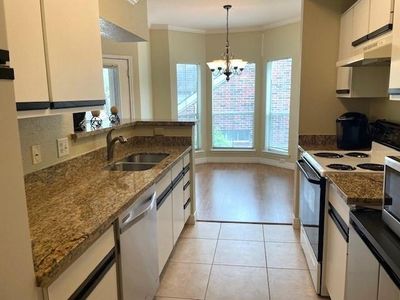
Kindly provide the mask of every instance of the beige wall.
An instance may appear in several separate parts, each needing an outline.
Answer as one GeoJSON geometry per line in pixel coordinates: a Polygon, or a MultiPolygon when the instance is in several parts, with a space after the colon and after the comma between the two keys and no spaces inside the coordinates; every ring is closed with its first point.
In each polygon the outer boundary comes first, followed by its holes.
{"type": "Polygon", "coordinates": [[[171,97],[170,74],[169,47],[169,32],[165,30],[151,30],[150,33],[151,62],[152,72],[153,102],[153,111],[155,119],[171,119],[171,97]]]}
{"type": "Polygon", "coordinates": [[[131,32],[147,41],[149,40],[149,35],[147,13],[147,0],[142,0],[137,4],[133,6],[126,0],[99,0],[100,12],[100,16],[105,19],[131,32]]]}
{"type": "Polygon", "coordinates": [[[338,116],[347,111],[357,111],[368,114],[369,112],[369,100],[344,100],[336,98],[336,63],[338,55],[338,50],[340,22],[340,16],[344,9],[349,6],[349,1],[303,0],[302,48],[301,77],[300,110],[300,134],[336,134],[335,120],[338,116]]]}
{"type": "Polygon", "coordinates": [[[378,119],[385,119],[392,122],[400,123],[400,101],[395,101],[389,100],[388,98],[386,99],[374,99],[369,101],[370,105],[369,116],[371,121],[374,121],[378,119]]]}

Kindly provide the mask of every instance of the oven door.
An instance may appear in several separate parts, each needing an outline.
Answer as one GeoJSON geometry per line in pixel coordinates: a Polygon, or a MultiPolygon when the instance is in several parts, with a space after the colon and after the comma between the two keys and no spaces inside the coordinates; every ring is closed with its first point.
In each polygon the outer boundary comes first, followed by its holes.
{"type": "Polygon", "coordinates": [[[400,238],[400,172],[400,162],[398,158],[390,157],[385,159],[385,169],[384,192],[384,203],[382,215],[384,221],[400,238]]]}
{"type": "Polygon", "coordinates": [[[324,223],[323,219],[325,202],[325,178],[320,176],[308,163],[306,160],[299,160],[297,164],[299,168],[299,200],[300,220],[302,225],[302,229],[305,233],[315,257],[318,262],[322,262],[323,233],[324,229],[323,227],[324,223]]]}

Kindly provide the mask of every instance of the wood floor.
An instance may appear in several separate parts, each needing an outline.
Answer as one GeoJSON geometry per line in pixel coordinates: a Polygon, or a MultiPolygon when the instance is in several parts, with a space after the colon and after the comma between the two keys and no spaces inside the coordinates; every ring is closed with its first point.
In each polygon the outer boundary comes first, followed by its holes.
{"type": "Polygon", "coordinates": [[[201,164],[196,167],[196,177],[197,219],[205,221],[236,222],[265,223],[277,223],[288,224],[292,223],[293,172],[294,171],[258,164],[201,164]]]}

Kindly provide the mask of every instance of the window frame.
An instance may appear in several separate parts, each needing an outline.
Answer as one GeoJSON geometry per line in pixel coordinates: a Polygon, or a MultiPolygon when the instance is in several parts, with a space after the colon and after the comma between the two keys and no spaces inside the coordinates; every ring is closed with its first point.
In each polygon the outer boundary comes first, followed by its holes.
{"type": "MultiPolygon", "coordinates": [[[[230,152],[253,152],[256,150],[257,138],[256,126],[257,112],[256,113],[257,105],[257,75],[258,66],[255,61],[249,61],[247,65],[254,65],[255,69],[254,74],[255,72],[254,81],[254,101],[253,120],[252,124],[253,132],[253,136],[252,143],[251,147],[218,147],[214,146],[214,139],[213,134],[214,130],[213,113],[213,82],[214,76],[212,73],[210,74],[211,84],[211,96],[210,94],[211,99],[210,120],[211,124],[210,139],[210,151],[223,152],[223,151],[230,152]]],[[[236,76],[242,76],[240,75],[233,75],[236,76]]],[[[221,76],[226,76],[222,74],[221,76]]]]}
{"type": "Polygon", "coordinates": [[[176,78],[176,104],[175,102],[176,108],[176,114],[177,120],[179,120],[179,116],[178,105],[179,104],[178,97],[178,65],[195,65],[197,69],[197,95],[198,93],[197,100],[197,119],[195,122],[195,128],[197,135],[197,142],[195,139],[194,144],[194,150],[197,151],[201,151],[203,146],[202,139],[202,123],[201,119],[202,113],[202,97],[201,82],[202,78],[201,77],[202,73],[201,66],[199,63],[186,62],[176,62],[175,64],[176,78]]]}
{"type": "Polygon", "coordinates": [[[264,108],[263,115],[264,123],[263,146],[263,152],[268,153],[275,154],[288,157],[290,154],[290,134],[291,136],[290,119],[292,102],[293,88],[293,66],[294,58],[290,56],[283,57],[279,57],[267,60],[265,63],[265,91],[264,89],[265,95],[263,100],[264,102],[264,108]],[[270,134],[268,134],[269,130],[269,119],[270,121],[269,113],[271,105],[270,96],[271,83],[270,74],[273,62],[284,60],[291,60],[291,74],[290,78],[291,82],[290,87],[290,92],[289,115],[289,125],[288,140],[287,151],[279,148],[269,147],[270,134]]]}

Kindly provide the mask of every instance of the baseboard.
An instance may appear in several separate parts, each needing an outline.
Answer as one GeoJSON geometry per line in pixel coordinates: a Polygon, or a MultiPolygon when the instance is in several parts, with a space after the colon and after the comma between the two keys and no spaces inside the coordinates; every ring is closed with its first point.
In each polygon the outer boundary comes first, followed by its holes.
{"type": "Polygon", "coordinates": [[[202,157],[195,159],[195,164],[216,163],[244,163],[259,164],[263,164],[293,170],[296,168],[294,163],[279,159],[275,159],[260,157],[202,157]]]}

